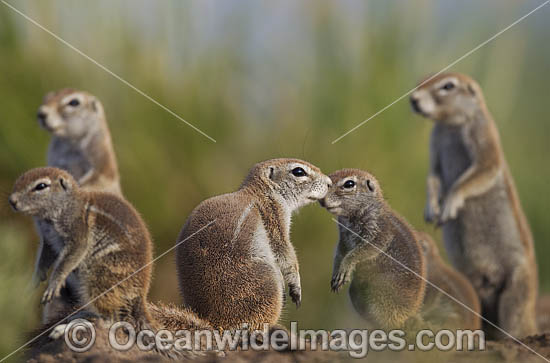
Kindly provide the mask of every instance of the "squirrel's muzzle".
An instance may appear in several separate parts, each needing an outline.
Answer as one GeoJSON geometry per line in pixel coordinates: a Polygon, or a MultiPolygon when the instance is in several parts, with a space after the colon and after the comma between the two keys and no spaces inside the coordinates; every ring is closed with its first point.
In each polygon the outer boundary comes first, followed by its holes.
{"type": "Polygon", "coordinates": [[[8,199],[9,203],[14,210],[15,211],[17,211],[17,202],[13,196],[10,196],[9,201],[8,199]]]}

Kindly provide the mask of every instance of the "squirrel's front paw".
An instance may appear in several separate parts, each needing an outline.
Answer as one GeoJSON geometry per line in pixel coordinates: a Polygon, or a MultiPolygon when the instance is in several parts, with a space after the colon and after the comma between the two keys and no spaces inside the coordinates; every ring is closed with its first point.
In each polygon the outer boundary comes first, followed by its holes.
{"type": "Polygon", "coordinates": [[[450,194],[446,199],[444,205],[442,214],[438,224],[442,224],[450,220],[456,218],[460,209],[464,206],[464,198],[458,195],[454,194],[450,194]]]}
{"type": "Polygon", "coordinates": [[[433,223],[439,220],[439,218],[441,213],[439,204],[435,203],[431,204],[433,203],[428,202],[426,205],[424,212],[424,218],[427,223],[433,223]]]}
{"type": "Polygon", "coordinates": [[[351,277],[353,270],[353,268],[348,268],[346,269],[340,268],[338,272],[334,274],[333,274],[331,282],[331,288],[333,292],[337,292],[340,288],[342,286],[347,283],[351,281],[351,277]]]}
{"type": "Polygon", "coordinates": [[[41,301],[42,304],[46,304],[50,302],[54,297],[59,297],[60,295],[60,291],[63,286],[63,283],[56,283],[50,282],[49,286],[47,288],[44,293],[42,298],[41,301]]]}
{"type": "Polygon", "coordinates": [[[300,307],[301,303],[301,287],[298,285],[289,284],[289,294],[293,301],[295,303],[297,307],[300,307]]]}
{"type": "Polygon", "coordinates": [[[48,286],[43,295],[41,301],[41,303],[45,305],[46,304],[50,302],[53,298],[55,291],[51,286],[48,286]]]}

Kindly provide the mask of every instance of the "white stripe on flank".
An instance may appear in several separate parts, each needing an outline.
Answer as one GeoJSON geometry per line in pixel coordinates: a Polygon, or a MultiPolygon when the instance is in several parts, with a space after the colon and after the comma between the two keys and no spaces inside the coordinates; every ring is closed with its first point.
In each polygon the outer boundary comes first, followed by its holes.
{"type": "Polygon", "coordinates": [[[246,218],[249,214],[252,208],[253,204],[254,203],[250,203],[245,209],[237,222],[237,225],[232,239],[231,242],[233,242],[237,239],[246,218]]]}
{"type": "Polygon", "coordinates": [[[94,260],[95,259],[99,259],[102,258],[107,255],[111,253],[116,252],[120,250],[120,245],[117,243],[112,243],[110,244],[104,248],[101,249],[93,255],[94,260]]]}
{"type": "Polygon", "coordinates": [[[93,205],[92,204],[89,208],[90,211],[99,215],[101,215],[107,218],[117,225],[126,235],[131,240],[131,236],[126,226],[122,223],[115,217],[111,214],[103,210],[98,208],[93,205]]]}

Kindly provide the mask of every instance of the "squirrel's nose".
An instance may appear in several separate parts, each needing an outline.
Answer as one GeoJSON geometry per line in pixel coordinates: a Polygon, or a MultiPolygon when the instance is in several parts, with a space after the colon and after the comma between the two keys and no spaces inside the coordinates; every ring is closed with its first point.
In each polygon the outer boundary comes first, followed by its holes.
{"type": "Polygon", "coordinates": [[[12,197],[9,198],[9,203],[12,207],[13,209],[17,211],[17,201],[12,197]]]}
{"type": "Polygon", "coordinates": [[[46,113],[40,109],[37,114],[37,118],[40,123],[45,124],[45,122],[47,118],[47,113],[46,113]]]}
{"type": "Polygon", "coordinates": [[[412,107],[415,112],[419,113],[420,111],[419,103],[419,99],[413,95],[410,98],[411,107],[412,107]]]}

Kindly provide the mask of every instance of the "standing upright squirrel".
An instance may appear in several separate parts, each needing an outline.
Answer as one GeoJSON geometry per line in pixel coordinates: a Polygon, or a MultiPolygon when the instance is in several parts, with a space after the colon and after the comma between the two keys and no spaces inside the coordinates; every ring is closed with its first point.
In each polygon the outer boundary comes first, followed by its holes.
{"type": "MultiPolygon", "coordinates": [[[[532,234],[522,209],[518,195],[502,149],[496,125],[485,103],[481,88],[473,79],[461,73],[439,74],[421,85],[411,95],[411,102],[414,112],[435,121],[430,143],[430,165],[427,186],[426,221],[442,224],[445,247],[452,264],[469,278],[480,298],[483,316],[514,336],[519,338],[536,333],[535,307],[537,299],[538,282],[537,269],[532,234]]],[[[498,337],[498,332],[492,332],[490,326],[484,325],[485,330],[498,337]]]]}
{"type": "Polygon", "coordinates": [[[356,169],[343,169],[330,174],[333,184],[325,198],[321,200],[320,204],[338,218],[339,240],[335,253],[331,286],[333,291],[338,291],[342,285],[351,282],[349,293],[354,308],[368,323],[377,328],[392,329],[408,327],[412,328],[418,319],[426,287],[426,267],[425,258],[412,227],[388,205],[384,198],[378,182],[369,172],[356,169]]]}
{"type": "MultiPolygon", "coordinates": [[[[96,97],[86,92],[67,88],[46,95],[42,104],[39,108],[37,116],[39,124],[52,135],[47,160],[49,166],[60,168],[69,172],[84,189],[92,191],[106,191],[121,195],[120,179],[115,155],[108,126],[102,104],[96,97]]],[[[33,280],[36,285],[47,279],[47,273],[63,246],[58,235],[50,223],[40,219],[34,219],[41,239],[34,270],[33,280]]],[[[44,307],[43,321],[47,322],[54,316],[74,305],[75,297],[79,294],[74,290],[78,284],[74,273],[68,277],[67,287],[59,298],[54,299],[44,307]]]]}
{"type": "Polygon", "coordinates": [[[275,325],[278,321],[282,310],[286,283],[292,300],[299,306],[301,301],[301,286],[298,261],[290,239],[290,226],[292,213],[304,206],[324,197],[331,183],[330,179],[316,167],[304,161],[295,159],[275,159],[256,164],[251,170],[239,189],[235,192],[207,199],[195,208],[187,220],[177,240],[176,261],[181,291],[185,305],[198,313],[199,317],[208,321],[216,328],[239,329],[246,323],[252,329],[262,329],[265,323],[275,325]]]}

